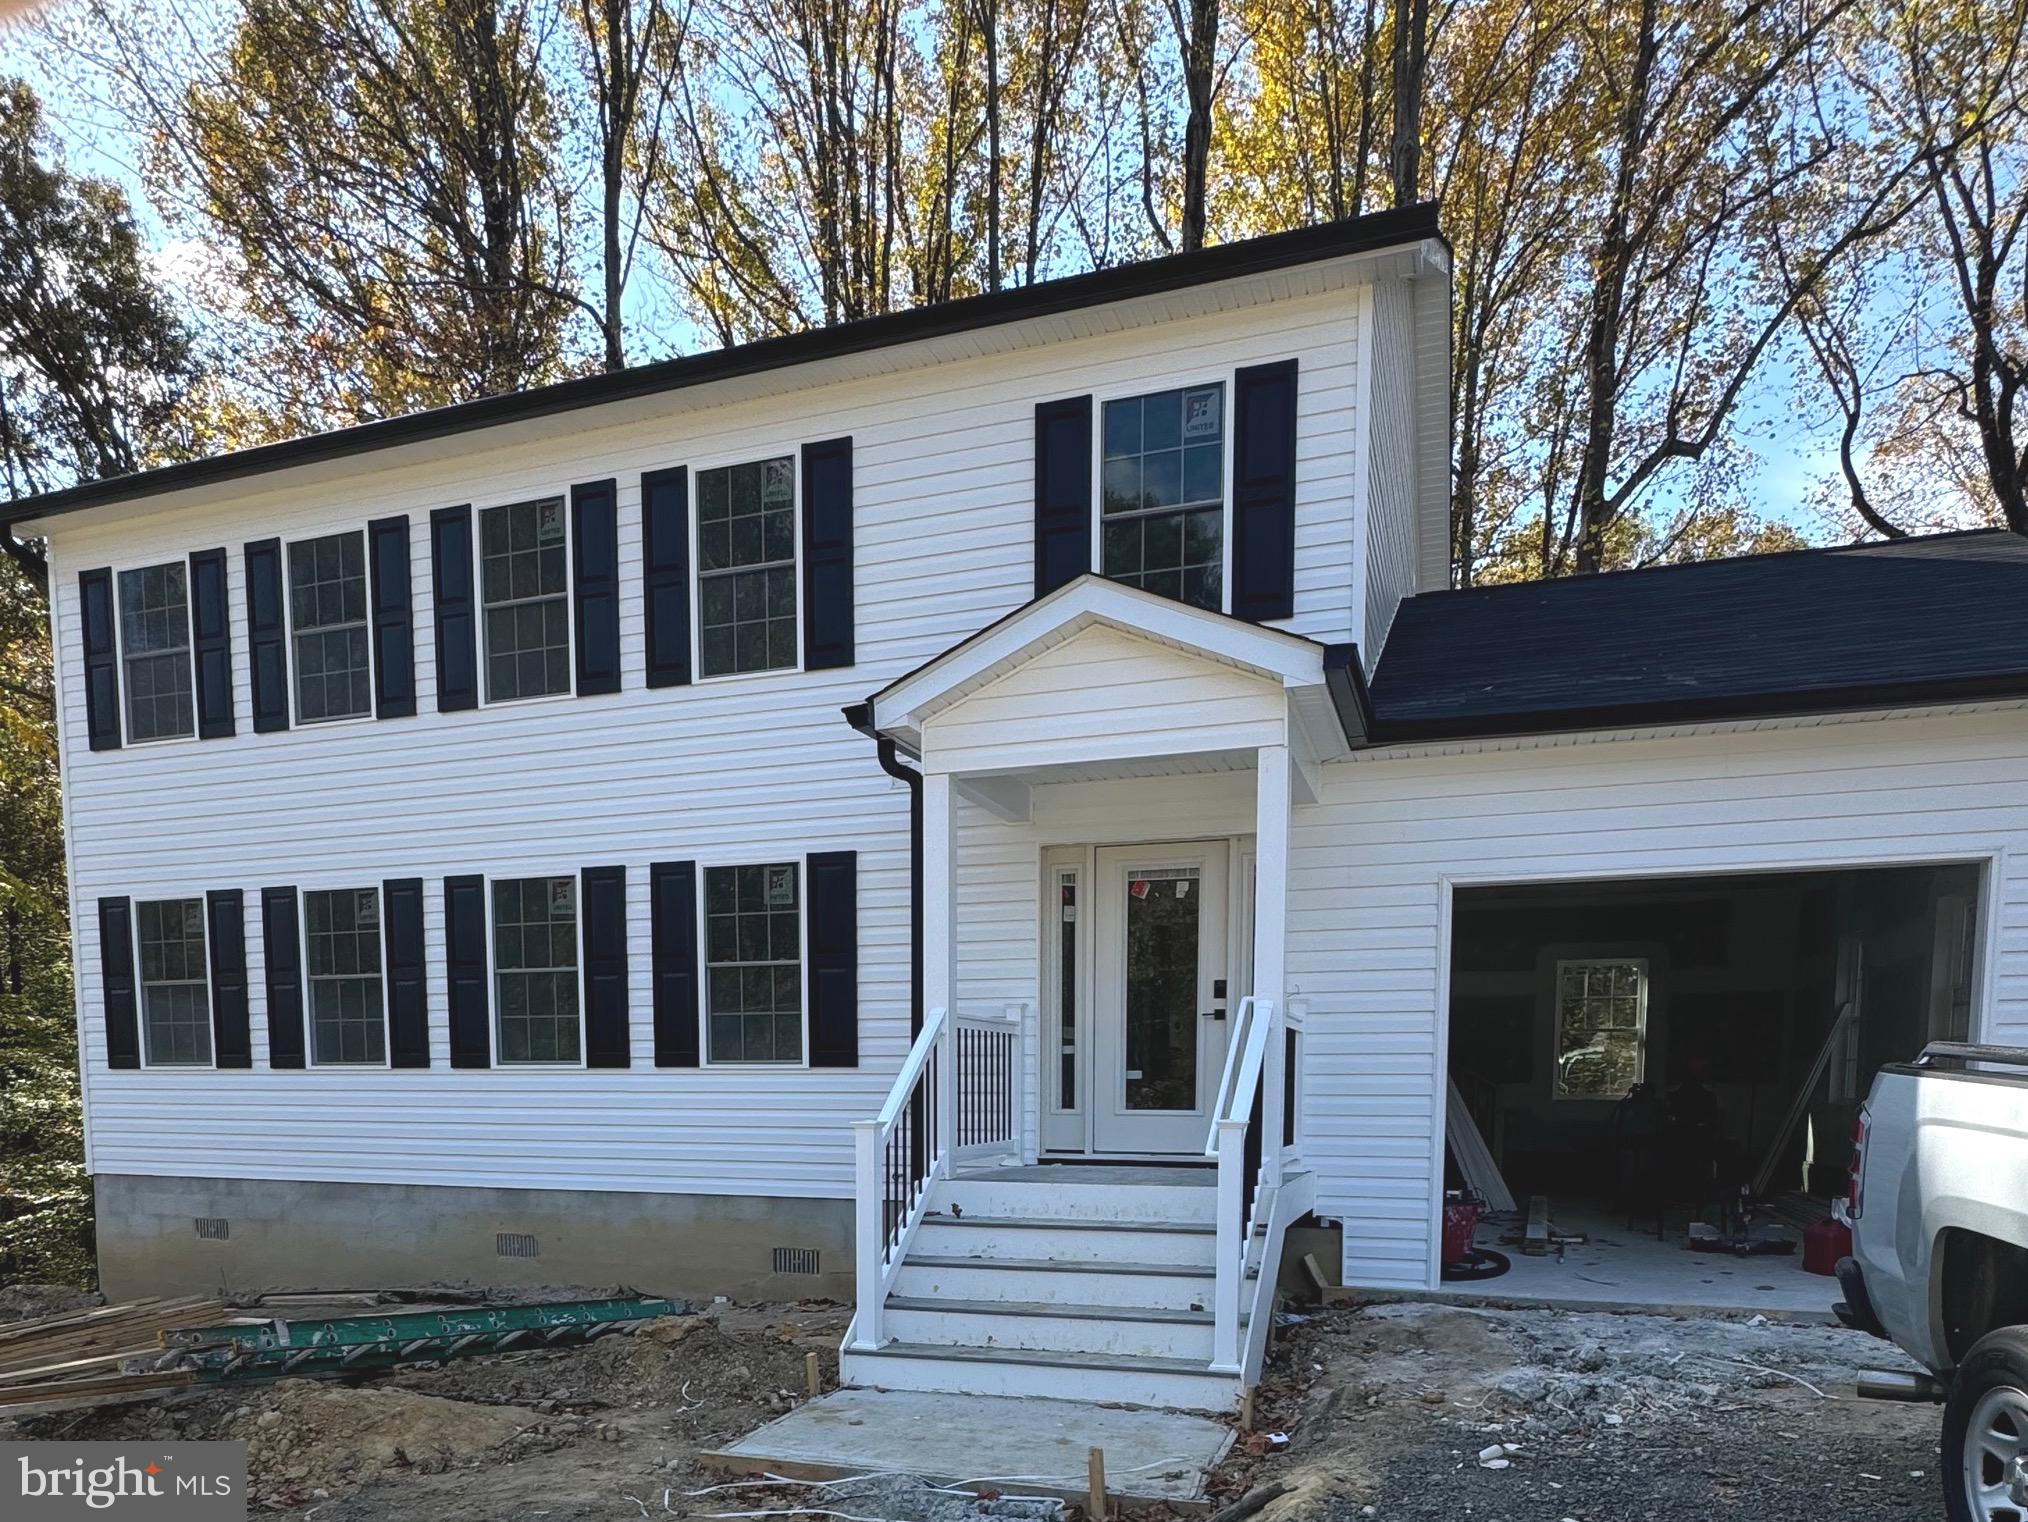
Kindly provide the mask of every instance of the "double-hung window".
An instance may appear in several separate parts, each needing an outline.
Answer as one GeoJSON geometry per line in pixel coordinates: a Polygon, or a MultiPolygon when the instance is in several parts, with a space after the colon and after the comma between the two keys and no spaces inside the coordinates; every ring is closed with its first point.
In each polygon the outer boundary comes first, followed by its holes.
{"type": "Polygon", "coordinates": [[[497,1060],[502,1063],[579,1063],[582,1052],[579,992],[576,881],[571,875],[494,881],[491,888],[497,1015],[497,1060]]]}
{"type": "Polygon", "coordinates": [[[313,1060],[317,1065],[382,1064],[386,1059],[386,1031],[379,889],[363,888],[304,892],[307,975],[313,1060]]]}
{"type": "Polygon", "coordinates": [[[363,532],[351,531],[289,545],[289,602],[292,633],[298,722],[307,723],[367,716],[372,712],[367,581],[363,532]]]}
{"type": "Polygon", "coordinates": [[[195,734],[193,666],[187,566],[181,561],[120,572],[119,577],[119,618],[128,740],[134,742],[185,737],[195,734]]]}
{"type": "Polygon", "coordinates": [[[708,1060],[714,1063],[800,1063],[804,1055],[802,940],[799,863],[707,867],[704,871],[708,1060]]]}
{"type": "Polygon", "coordinates": [[[793,668],[797,663],[795,466],[792,455],[697,472],[700,673],[709,676],[793,668]]]}
{"type": "Polygon", "coordinates": [[[135,907],[139,962],[140,999],[146,1059],[148,1066],[208,1066],[213,1060],[204,900],[192,898],[138,903],[135,907]]]}
{"type": "Polygon", "coordinates": [[[1559,1099],[1620,1099],[1644,1076],[1649,966],[1641,959],[1560,960],[1557,965],[1555,1097],[1559,1099]]]}
{"type": "Polygon", "coordinates": [[[1103,408],[1101,564],[1105,576],[1201,608],[1219,612],[1223,604],[1223,555],[1225,504],[1225,460],[1224,385],[1213,383],[1106,401],[1103,408]]]}
{"type": "Polygon", "coordinates": [[[479,516],[487,702],[570,692],[569,576],[565,503],[559,497],[484,508],[479,516]]]}

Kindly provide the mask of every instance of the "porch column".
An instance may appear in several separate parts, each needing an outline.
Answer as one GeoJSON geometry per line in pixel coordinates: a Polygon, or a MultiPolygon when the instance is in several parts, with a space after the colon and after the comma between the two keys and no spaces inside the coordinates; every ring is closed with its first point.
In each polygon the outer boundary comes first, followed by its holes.
{"type": "Polygon", "coordinates": [[[1287,1044],[1283,1033],[1286,1010],[1286,920],[1293,779],[1291,753],[1285,744],[1259,747],[1256,784],[1257,842],[1254,920],[1254,994],[1257,1000],[1272,1000],[1273,1018],[1266,1031],[1266,1045],[1262,1055],[1262,1132],[1260,1150],[1264,1178],[1271,1187],[1281,1183],[1287,1044]]]}
{"type": "Polygon", "coordinates": [[[942,1010],[946,1021],[945,1033],[936,1050],[936,1112],[932,1123],[936,1155],[948,1161],[954,1153],[957,1088],[956,1042],[948,1024],[956,1017],[956,877],[957,825],[953,779],[950,773],[927,771],[923,780],[923,1018],[942,1010]]]}

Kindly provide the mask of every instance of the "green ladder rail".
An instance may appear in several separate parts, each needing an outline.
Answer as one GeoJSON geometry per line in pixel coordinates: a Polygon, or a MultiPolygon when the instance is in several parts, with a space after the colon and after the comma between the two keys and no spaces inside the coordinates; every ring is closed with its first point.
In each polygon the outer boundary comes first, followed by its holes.
{"type": "Polygon", "coordinates": [[[399,1365],[586,1342],[601,1336],[632,1331],[643,1322],[687,1313],[688,1305],[674,1300],[620,1297],[594,1300],[290,1321],[284,1319],[179,1330],[165,1338],[176,1368],[191,1369],[207,1380],[375,1370],[399,1365]]]}

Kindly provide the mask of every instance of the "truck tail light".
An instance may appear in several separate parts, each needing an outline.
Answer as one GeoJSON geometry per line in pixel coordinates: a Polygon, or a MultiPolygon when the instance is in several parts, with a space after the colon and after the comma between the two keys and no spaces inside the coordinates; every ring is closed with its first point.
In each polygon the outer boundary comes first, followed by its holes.
{"type": "Polygon", "coordinates": [[[1861,1214],[1863,1199],[1864,1154],[1870,1121],[1868,1111],[1862,1105],[1854,1122],[1852,1138],[1852,1155],[1848,1173],[1847,1206],[1848,1219],[1857,1220],[1861,1214]]]}

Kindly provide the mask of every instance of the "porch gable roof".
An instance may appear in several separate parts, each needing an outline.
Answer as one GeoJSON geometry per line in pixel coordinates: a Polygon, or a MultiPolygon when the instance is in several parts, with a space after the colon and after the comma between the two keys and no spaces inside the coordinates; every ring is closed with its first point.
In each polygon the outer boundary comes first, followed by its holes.
{"type": "Polygon", "coordinates": [[[1050,649],[1099,624],[1201,659],[1272,679],[1289,692],[1305,732],[1315,736],[1319,719],[1328,719],[1319,749],[1334,754],[1346,747],[1345,725],[1338,721],[1327,686],[1340,651],[1304,637],[1191,606],[1088,573],[1010,613],[878,691],[866,703],[871,729],[919,755],[924,722],[1050,649]]]}

